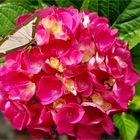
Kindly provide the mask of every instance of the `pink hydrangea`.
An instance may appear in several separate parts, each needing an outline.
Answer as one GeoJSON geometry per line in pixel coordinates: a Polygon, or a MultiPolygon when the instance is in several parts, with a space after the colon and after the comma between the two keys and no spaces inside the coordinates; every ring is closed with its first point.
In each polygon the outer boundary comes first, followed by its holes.
{"type": "Polygon", "coordinates": [[[118,29],[110,29],[107,18],[103,17],[99,17],[97,13],[91,13],[86,10],[80,13],[78,10],[72,7],[66,8],[61,8],[51,7],[49,8],[41,9],[34,12],[34,13],[21,16],[17,19],[17,26],[21,24],[34,14],[38,14],[40,19],[34,40],[37,42],[37,46],[26,50],[24,48],[5,56],[5,63],[0,68],[0,108],[3,112],[6,118],[10,121],[13,126],[19,130],[26,128],[30,133],[33,138],[41,138],[45,137],[52,138],[56,138],[57,134],[66,134],[73,138],[75,137],[79,139],[100,139],[104,132],[112,136],[114,130],[114,126],[110,115],[120,112],[126,111],[128,108],[128,102],[133,98],[135,91],[135,85],[138,81],[139,77],[133,66],[131,55],[126,42],[117,38],[118,29]]]}

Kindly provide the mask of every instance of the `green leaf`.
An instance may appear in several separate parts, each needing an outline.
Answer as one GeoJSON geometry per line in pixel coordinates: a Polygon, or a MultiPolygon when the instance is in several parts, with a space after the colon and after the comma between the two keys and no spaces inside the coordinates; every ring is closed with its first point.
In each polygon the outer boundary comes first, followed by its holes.
{"type": "Polygon", "coordinates": [[[116,20],[113,25],[113,27],[117,27],[119,29],[120,35],[119,33],[120,38],[127,40],[129,43],[130,49],[134,47],[134,46],[140,42],[140,1],[138,0],[132,0],[128,5],[125,10],[124,10],[122,14],[120,14],[118,18],[116,20]]]}
{"type": "Polygon", "coordinates": [[[135,110],[136,111],[140,110],[140,96],[135,96],[132,101],[129,102],[129,109],[135,110]]]}
{"type": "Polygon", "coordinates": [[[0,67],[3,63],[4,65],[5,60],[2,58],[0,58],[0,67]]]}
{"type": "Polygon", "coordinates": [[[111,25],[112,25],[124,10],[130,2],[132,0],[84,0],[82,5],[81,10],[84,8],[86,8],[90,11],[92,12],[94,11],[98,12],[100,16],[106,16],[109,20],[111,25]]]}
{"type": "Polygon", "coordinates": [[[118,114],[113,116],[113,120],[115,124],[116,127],[118,128],[123,139],[124,140],[133,140],[135,137],[137,133],[138,129],[139,125],[138,127],[138,123],[137,121],[132,115],[124,113],[120,113],[122,114],[118,114]]]}
{"type": "Polygon", "coordinates": [[[56,0],[56,4],[61,7],[68,7],[73,5],[73,3],[69,0],[56,0]]]}
{"type": "Polygon", "coordinates": [[[0,0],[0,3],[3,3],[4,1],[5,0],[0,0]]]}
{"type": "Polygon", "coordinates": [[[51,6],[52,5],[57,5],[55,0],[43,0],[43,1],[51,6]]]}
{"type": "MultiPolygon", "coordinates": [[[[80,11],[82,11],[84,9],[88,9],[89,7],[90,0],[84,0],[82,6],[81,5],[80,11]]],[[[93,11],[94,11],[94,10],[93,9],[93,11]]]]}
{"type": "Polygon", "coordinates": [[[140,97],[140,81],[136,84],[135,88],[136,88],[135,92],[137,96],[138,94],[140,97]]]}
{"type": "Polygon", "coordinates": [[[27,7],[26,3],[24,4],[17,3],[11,2],[13,3],[8,3],[0,4],[0,35],[3,36],[7,35],[15,25],[16,18],[20,15],[22,15],[26,13],[29,13],[34,11],[35,10],[28,5],[27,7]]]}
{"type": "Polygon", "coordinates": [[[75,7],[80,10],[81,6],[82,6],[83,0],[70,0],[74,7],[75,7]]]}
{"type": "MultiPolygon", "coordinates": [[[[4,0],[4,3],[10,3],[23,4],[23,3],[26,4],[31,4],[31,0],[4,0]]],[[[37,0],[35,0],[35,1],[36,1],[37,0]]]]}
{"type": "Polygon", "coordinates": [[[3,39],[0,35],[0,41],[3,39]]]}
{"type": "Polygon", "coordinates": [[[28,9],[28,7],[36,9],[41,8],[43,7],[40,7],[39,0],[5,0],[5,3],[14,3],[20,5],[18,4],[23,5],[25,6],[23,7],[27,7],[28,9]]]}
{"type": "Polygon", "coordinates": [[[38,4],[39,2],[38,7],[38,8],[42,8],[49,7],[49,4],[46,3],[42,0],[38,0],[38,4]]]}
{"type": "Polygon", "coordinates": [[[131,52],[134,66],[139,74],[140,76],[140,43],[138,43],[132,50],[131,48],[131,52]]]}
{"type": "Polygon", "coordinates": [[[98,0],[84,0],[80,9],[81,12],[83,9],[87,9],[92,12],[95,11],[100,12],[98,11],[98,7],[99,5],[98,0]]]}

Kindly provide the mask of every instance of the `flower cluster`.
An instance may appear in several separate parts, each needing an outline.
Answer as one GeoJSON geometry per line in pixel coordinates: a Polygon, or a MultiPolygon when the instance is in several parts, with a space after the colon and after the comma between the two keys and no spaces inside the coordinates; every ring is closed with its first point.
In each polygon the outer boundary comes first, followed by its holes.
{"type": "Polygon", "coordinates": [[[16,129],[21,130],[25,128],[29,131],[32,137],[39,138],[45,137],[52,138],[56,138],[56,132],[59,134],[64,134],[81,139],[100,139],[103,132],[107,132],[110,136],[113,132],[114,128],[110,115],[127,110],[128,106],[128,101],[131,100],[135,92],[135,85],[139,79],[138,75],[134,69],[132,62],[131,55],[126,42],[117,38],[117,29],[110,29],[107,18],[98,16],[97,13],[91,13],[86,10],[80,13],[74,7],[64,8],[59,8],[52,7],[38,10],[35,13],[22,16],[17,19],[17,25],[19,25],[34,14],[40,15],[40,19],[35,36],[35,40],[38,46],[27,49],[23,48],[15,52],[9,54],[5,56],[5,63],[0,68],[0,108],[3,112],[5,116],[12,124],[16,129]]]}

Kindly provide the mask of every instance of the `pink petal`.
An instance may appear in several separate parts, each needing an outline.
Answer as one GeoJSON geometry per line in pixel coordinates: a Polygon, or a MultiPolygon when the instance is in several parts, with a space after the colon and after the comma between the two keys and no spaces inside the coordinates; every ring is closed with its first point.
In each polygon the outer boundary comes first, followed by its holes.
{"type": "Polygon", "coordinates": [[[36,74],[41,71],[41,67],[42,68],[44,64],[46,59],[44,54],[43,54],[39,48],[33,48],[29,50],[28,50],[24,53],[20,63],[21,65],[21,69],[29,73],[36,74]]]}
{"type": "Polygon", "coordinates": [[[37,104],[33,104],[30,109],[31,115],[31,120],[32,118],[31,122],[28,127],[28,131],[29,131],[32,137],[37,138],[41,138],[47,136],[52,136],[53,133],[52,132],[51,127],[54,126],[54,121],[53,123],[51,112],[46,110],[46,107],[39,103],[35,103],[37,104]]]}
{"type": "Polygon", "coordinates": [[[57,70],[51,67],[49,64],[46,63],[44,64],[42,69],[48,74],[51,75],[55,75],[57,72],[57,70]]]}
{"type": "Polygon", "coordinates": [[[95,125],[90,125],[89,128],[91,133],[95,135],[101,135],[103,132],[104,131],[101,125],[99,124],[95,125]]]}
{"type": "Polygon", "coordinates": [[[88,30],[90,34],[94,37],[96,32],[100,27],[98,26],[102,26],[101,27],[107,24],[108,23],[108,19],[104,17],[99,17],[95,14],[97,13],[94,13],[90,15],[91,22],[88,27],[88,30]]]}
{"type": "Polygon", "coordinates": [[[77,135],[80,140],[97,140],[101,138],[101,134],[98,135],[94,134],[91,133],[89,127],[85,125],[80,125],[78,130],[77,135]]]}
{"type": "Polygon", "coordinates": [[[90,75],[86,72],[85,72],[83,73],[82,73],[79,75],[75,77],[75,84],[78,92],[82,92],[86,90],[91,89],[92,85],[92,83],[90,75]]]}
{"type": "Polygon", "coordinates": [[[29,14],[28,14],[21,16],[18,17],[16,22],[16,26],[17,26],[23,23],[34,14],[31,13],[29,14]]]}
{"type": "Polygon", "coordinates": [[[3,91],[0,90],[0,110],[2,110],[3,111],[5,107],[5,105],[8,101],[9,100],[8,97],[7,93],[3,91]]]}
{"type": "Polygon", "coordinates": [[[140,77],[137,72],[133,69],[128,68],[127,70],[126,68],[125,79],[125,83],[131,86],[132,86],[137,83],[140,79],[140,77]]]}
{"type": "Polygon", "coordinates": [[[119,63],[115,58],[114,60],[114,56],[113,58],[106,58],[106,62],[107,64],[106,65],[108,70],[111,75],[113,75],[114,78],[119,78],[123,77],[124,73],[123,75],[122,69],[123,71],[122,67],[120,67],[119,63]]]}
{"type": "Polygon", "coordinates": [[[105,25],[99,27],[101,28],[97,30],[95,34],[94,41],[95,39],[95,44],[97,49],[103,52],[105,52],[109,50],[115,42],[115,37],[117,37],[111,34],[111,28],[110,30],[107,24],[103,24],[105,25]]]}
{"type": "Polygon", "coordinates": [[[62,20],[63,24],[67,25],[71,30],[73,26],[73,20],[72,16],[68,13],[67,12],[63,12],[60,14],[59,15],[60,20],[62,20]]]}
{"type": "Polygon", "coordinates": [[[82,53],[80,51],[76,50],[70,50],[66,55],[61,57],[60,60],[61,58],[61,63],[66,66],[74,66],[81,62],[82,60],[82,53]]]}
{"type": "Polygon", "coordinates": [[[103,120],[102,125],[105,131],[110,135],[112,135],[112,134],[114,130],[114,126],[112,121],[107,115],[104,119],[104,122],[103,120]]]}
{"type": "Polygon", "coordinates": [[[48,31],[45,29],[40,29],[36,32],[35,39],[37,43],[37,45],[39,45],[40,46],[45,44],[49,42],[50,35],[48,31]]]}
{"type": "Polygon", "coordinates": [[[41,103],[45,105],[49,104],[53,102],[57,99],[61,97],[63,94],[63,86],[62,82],[55,77],[49,76],[45,76],[41,78],[38,84],[37,98],[39,99],[41,103]]]}
{"type": "Polygon", "coordinates": [[[82,118],[85,112],[84,111],[82,107],[75,103],[70,103],[66,105],[62,108],[61,107],[55,117],[56,121],[56,123],[61,122],[67,122],[73,124],[79,122],[82,118]]]}
{"type": "MultiPolygon", "coordinates": [[[[124,101],[127,101],[131,99],[134,95],[135,90],[133,86],[129,86],[123,83],[125,82],[121,81],[118,81],[120,82],[115,83],[113,87],[113,91],[115,95],[117,98],[117,100],[122,101],[120,100],[124,101]]],[[[121,105],[121,102],[120,103],[121,105]]]]}
{"type": "Polygon", "coordinates": [[[4,115],[5,113],[6,118],[8,118],[11,122],[13,126],[19,130],[21,130],[27,126],[30,122],[31,120],[29,112],[25,105],[20,104],[15,102],[7,102],[5,106],[4,115]]]}
{"type": "Polygon", "coordinates": [[[28,101],[34,96],[35,92],[35,88],[36,88],[34,83],[30,82],[28,82],[23,84],[22,84],[15,87],[14,86],[12,90],[12,87],[9,94],[9,98],[15,100],[13,99],[18,99],[24,101],[28,101]]]}
{"type": "Polygon", "coordinates": [[[14,71],[8,73],[4,76],[3,80],[4,84],[4,90],[8,92],[9,96],[9,98],[14,99],[18,99],[24,101],[28,101],[32,98],[35,93],[35,88],[36,88],[34,83],[31,82],[28,76],[20,72],[14,71]]]}
{"type": "Polygon", "coordinates": [[[89,118],[88,123],[89,125],[96,124],[100,124],[98,123],[102,122],[104,114],[103,110],[101,108],[97,108],[93,103],[89,102],[85,102],[83,103],[82,104],[82,105],[84,108],[86,115],[87,113],[89,118]]]}
{"type": "Polygon", "coordinates": [[[71,44],[70,43],[60,39],[54,39],[56,40],[51,40],[53,41],[49,43],[49,44],[42,47],[42,52],[46,54],[47,56],[52,57],[60,57],[66,54],[69,50],[71,46],[70,47],[71,44]]]}
{"type": "Polygon", "coordinates": [[[10,72],[9,72],[6,74],[5,75],[3,78],[3,83],[5,83],[5,88],[7,89],[11,86],[16,86],[18,84],[27,83],[25,82],[29,81],[29,77],[25,74],[21,72],[16,71],[12,71],[10,72]]]}
{"type": "Polygon", "coordinates": [[[45,18],[49,15],[53,14],[55,12],[55,8],[53,6],[51,7],[47,8],[49,7],[43,9],[39,9],[34,12],[37,14],[39,14],[41,19],[44,18],[45,18]]]}
{"type": "Polygon", "coordinates": [[[65,69],[63,73],[66,78],[70,78],[80,74],[87,70],[87,65],[83,64],[84,65],[77,65],[77,66],[66,69],[65,69]]]}
{"type": "Polygon", "coordinates": [[[57,130],[59,134],[67,134],[73,136],[74,136],[74,125],[67,122],[61,122],[57,124],[57,130]]]}

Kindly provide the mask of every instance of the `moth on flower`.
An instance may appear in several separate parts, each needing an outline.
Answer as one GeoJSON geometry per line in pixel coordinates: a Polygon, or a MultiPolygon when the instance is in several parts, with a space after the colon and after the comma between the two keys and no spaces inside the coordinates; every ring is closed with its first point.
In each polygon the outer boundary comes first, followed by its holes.
{"type": "Polygon", "coordinates": [[[11,52],[18,50],[20,48],[28,47],[31,46],[35,46],[37,45],[35,39],[34,40],[36,31],[39,21],[39,15],[35,14],[29,18],[24,22],[18,26],[10,33],[0,42],[0,56],[2,56],[11,52]]]}

